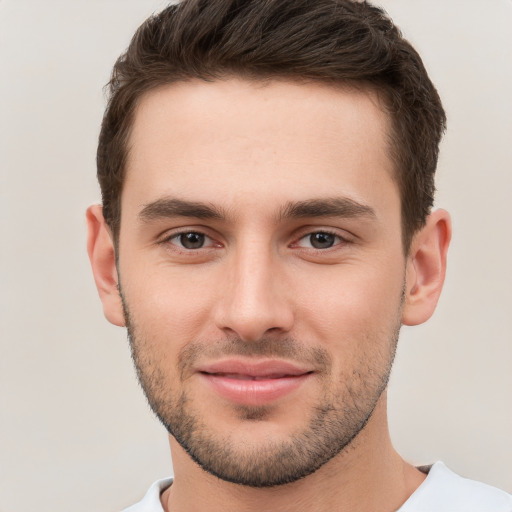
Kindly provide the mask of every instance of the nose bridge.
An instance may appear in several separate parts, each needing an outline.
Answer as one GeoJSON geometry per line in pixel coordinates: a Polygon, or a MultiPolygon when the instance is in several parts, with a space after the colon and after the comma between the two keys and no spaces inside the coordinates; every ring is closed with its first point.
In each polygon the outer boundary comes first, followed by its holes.
{"type": "Polygon", "coordinates": [[[217,322],[218,328],[235,332],[238,336],[247,341],[257,340],[270,330],[286,332],[290,329],[293,322],[292,306],[286,296],[284,280],[283,263],[280,257],[272,248],[271,244],[256,237],[240,242],[231,255],[228,265],[226,286],[218,308],[217,322]]]}

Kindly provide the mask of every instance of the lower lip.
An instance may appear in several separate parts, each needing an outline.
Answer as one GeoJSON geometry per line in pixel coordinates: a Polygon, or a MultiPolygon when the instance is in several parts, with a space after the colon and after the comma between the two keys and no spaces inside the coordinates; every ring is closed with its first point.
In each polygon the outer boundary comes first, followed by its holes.
{"type": "Polygon", "coordinates": [[[253,406],[264,405],[279,399],[295,391],[307,380],[311,377],[310,373],[294,376],[270,379],[254,380],[236,379],[218,375],[202,373],[201,376],[205,379],[218,395],[231,401],[239,404],[253,406]]]}

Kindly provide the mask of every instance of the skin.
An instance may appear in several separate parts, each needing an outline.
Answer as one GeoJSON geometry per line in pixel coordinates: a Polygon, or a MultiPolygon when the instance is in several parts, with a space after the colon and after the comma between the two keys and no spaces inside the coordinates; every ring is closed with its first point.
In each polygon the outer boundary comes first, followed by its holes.
{"type": "MultiPolygon", "coordinates": [[[[233,79],[208,83],[194,81],[163,87],[146,95],[139,104],[130,141],[131,148],[122,198],[122,211],[117,268],[113,241],[98,204],[89,208],[87,215],[89,231],[88,250],[106,318],[115,325],[125,326],[127,309],[140,372],[154,385],[153,394],[160,403],[171,393],[173,401],[186,394],[188,412],[200,420],[211,439],[228,438],[233,452],[251,459],[274,443],[285,444],[296,434],[307,430],[316,405],[332,395],[336,407],[353,406],[349,387],[355,392],[355,402],[371,416],[349,445],[313,473],[292,483],[270,488],[254,488],[225,481],[201,469],[171,435],[170,440],[175,476],[174,485],[161,496],[165,511],[329,510],[392,511],[402,505],[423,480],[425,476],[401,459],[390,443],[386,412],[386,392],[378,391],[378,380],[386,377],[392,362],[398,326],[421,324],[433,314],[442,287],[451,230],[448,213],[436,210],[415,237],[407,255],[402,247],[399,194],[387,145],[388,120],[375,94],[363,91],[277,81],[262,84],[233,79]],[[292,339],[305,349],[322,351],[329,359],[328,373],[306,358],[312,372],[298,390],[258,408],[258,420],[216,393],[195,370],[220,356],[233,338],[256,353],[255,345],[292,339]],[[345,210],[322,214],[293,210],[290,205],[334,198],[345,210]],[[199,232],[206,235],[204,247],[184,249],[179,233],[199,232]],[[332,247],[313,248],[311,233],[334,234],[332,247]],[[180,366],[184,352],[195,345],[200,350],[193,364],[180,366]],[[182,202],[177,215],[176,200],[195,203],[195,211],[184,214],[182,202]],[[196,208],[198,203],[214,209],[218,216],[208,216],[196,208]]],[[[300,356],[278,356],[295,362],[300,356]]]]}

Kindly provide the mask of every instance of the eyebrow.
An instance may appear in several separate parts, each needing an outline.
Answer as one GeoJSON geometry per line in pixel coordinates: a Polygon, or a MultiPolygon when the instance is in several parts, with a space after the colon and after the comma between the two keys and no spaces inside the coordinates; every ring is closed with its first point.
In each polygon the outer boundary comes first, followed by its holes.
{"type": "Polygon", "coordinates": [[[145,205],[139,213],[139,218],[145,222],[149,222],[166,218],[179,217],[192,217],[202,219],[222,219],[226,218],[225,212],[221,209],[213,205],[205,203],[189,201],[172,198],[161,198],[145,205]]]}
{"type": "MultiPolygon", "coordinates": [[[[345,197],[336,197],[334,198],[318,199],[290,202],[280,209],[277,216],[278,220],[296,218],[335,217],[343,217],[347,218],[364,217],[376,218],[375,210],[369,206],[345,197]]],[[[228,217],[224,209],[208,203],[183,200],[175,198],[161,198],[144,205],[138,216],[144,223],[162,219],[176,217],[190,217],[202,219],[213,219],[224,220],[228,217]]]]}
{"type": "Polygon", "coordinates": [[[364,217],[376,218],[375,210],[371,207],[346,197],[334,197],[336,198],[314,199],[288,203],[280,212],[279,219],[291,218],[322,217],[343,217],[347,218],[364,217]]]}

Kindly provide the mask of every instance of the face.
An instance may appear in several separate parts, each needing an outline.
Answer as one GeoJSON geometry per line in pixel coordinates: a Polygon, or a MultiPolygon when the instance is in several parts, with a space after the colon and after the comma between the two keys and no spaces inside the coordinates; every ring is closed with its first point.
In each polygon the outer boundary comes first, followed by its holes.
{"type": "Polygon", "coordinates": [[[372,93],[315,85],[274,82],[264,84],[233,80],[206,83],[194,81],[162,88],[143,97],[135,117],[125,185],[123,190],[118,269],[125,315],[138,374],[152,408],[178,442],[201,467],[223,479],[254,487],[289,483],[312,472],[343,451],[362,431],[386,387],[400,326],[405,273],[405,259],[401,243],[400,201],[387,148],[387,120],[372,93]]]}

